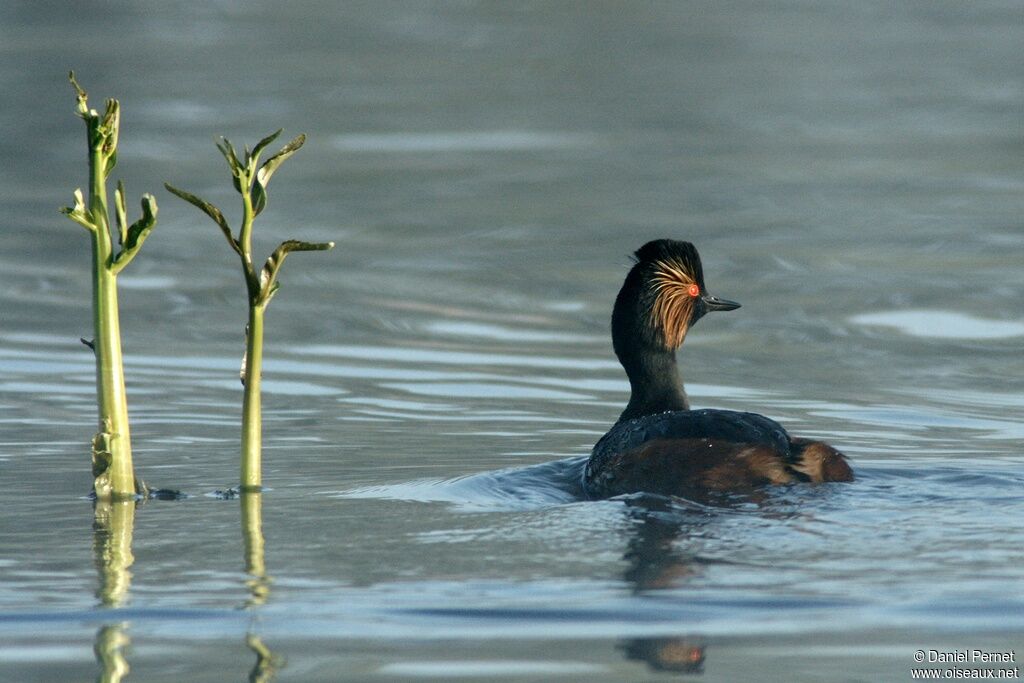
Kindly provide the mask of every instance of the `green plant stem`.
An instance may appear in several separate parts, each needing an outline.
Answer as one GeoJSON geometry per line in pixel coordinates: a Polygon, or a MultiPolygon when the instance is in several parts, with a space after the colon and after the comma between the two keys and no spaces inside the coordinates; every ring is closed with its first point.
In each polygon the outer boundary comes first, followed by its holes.
{"type": "MultiPolygon", "coordinates": [[[[262,288],[252,262],[252,228],[255,215],[250,192],[242,192],[243,213],[239,235],[240,256],[246,282],[249,304],[249,313],[247,329],[244,382],[241,454],[241,491],[259,491],[261,487],[261,447],[262,441],[261,386],[265,303],[262,299],[262,288]]],[[[245,187],[249,187],[249,178],[244,177],[245,187]]]]}
{"type": "Polygon", "coordinates": [[[252,255],[252,233],[254,220],[267,205],[266,187],[276,168],[304,144],[305,136],[299,135],[261,165],[258,160],[263,150],[279,136],[280,130],[259,141],[251,152],[246,147],[243,158],[239,159],[234,147],[223,137],[217,146],[231,169],[234,185],[242,199],[242,218],[237,238],[219,208],[192,194],[165,183],[167,190],[199,209],[216,223],[240,259],[246,284],[249,313],[246,331],[246,351],[241,375],[244,387],[241,449],[240,486],[243,493],[261,491],[261,381],[265,309],[279,288],[278,273],[287,254],[294,251],[323,251],[333,248],[334,242],[312,243],[289,239],[279,245],[258,271],[254,265],[252,255]]]}
{"type": "Polygon", "coordinates": [[[261,382],[265,304],[250,303],[247,333],[244,380],[243,421],[241,452],[241,491],[259,491],[261,487],[261,382]]]}
{"type": "Polygon", "coordinates": [[[89,210],[95,229],[91,234],[93,258],[92,271],[95,301],[93,306],[94,336],[93,344],[96,360],[96,375],[100,432],[108,432],[108,443],[111,459],[108,472],[112,498],[130,498],[137,494],[134,475],[120,333],[118,297],[116,275],[111,271],[112,249],[108,221],[107,201],[101,149],[91,148],[89,168],[90,182],[89,210]]]}
{"type": "Polygon", "coordinates": [[[92,342],[83,340],[93,351],[95,357],[99,430],[92,440],[92,468],[95,495],[99,500],[124,499],[146,494],[146,486],[134,477],[120,332],[117,275],[134,257],[156,224],[157,204],[149,193],[142,196],[142,218],[127,225],[124,185],[119,180],[114,198],[119,249],[115,255],[112,240],[106,181],[116,164],[120,109],[118,101],[108,98],[103,116],[88,107],[88,97],[71,72],[69,78],[77,97],[77,114],[86,124],[89,182],[87,203],[80,188],[74,191],[74,206],[62,208],[61,212],[90,233],[92,250],[93,316],[94,337],[92,342]]]}

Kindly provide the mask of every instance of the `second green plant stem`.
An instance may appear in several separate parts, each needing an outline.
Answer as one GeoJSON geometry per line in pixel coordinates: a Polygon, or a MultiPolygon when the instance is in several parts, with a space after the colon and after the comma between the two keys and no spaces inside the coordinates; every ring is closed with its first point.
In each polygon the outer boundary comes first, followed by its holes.
{"type": "Polygon", "coordinates": [[[244,385],[240,475],[242,492],[259,491],[262,487],[261,464],[262,425],[261,402],[261,381],[265,310],[279,287],[278,274],[287,254],[293,251],[321,251],[333,248],[334,242],[316,243],[288,240],[278,246],[258,272],[254,265],[252,255],[252,230],[254,220],[267,205],[267,185],[278,166],[305,143],[305,135],[299,135],[263,163],[259,163],[261,152],[279,136],[280,130],[258,142],[251,152],[246,148],[241,160],[229,141],[222,139],[218,146],[232,172],[234,185],[242,200],[242,219],[237,238],[219,208],[194,195],[165,183],[169,191],[203,211],[219,226],[230,246],[239,255],[245,280],[248,300],[248,322],[246,330],[246,349],[241,376],[244,385]]]}
{"type": "Polygon", "coordinates": [[[261,466],[262,420],[261,405],[261,384],[265,305],[250,305],[246,335],[246,346],[245,365],[242,375],[244,385],[243,408],[242,456],[240,473],[243,490],[258,490],[262,487],[261,466]]]}

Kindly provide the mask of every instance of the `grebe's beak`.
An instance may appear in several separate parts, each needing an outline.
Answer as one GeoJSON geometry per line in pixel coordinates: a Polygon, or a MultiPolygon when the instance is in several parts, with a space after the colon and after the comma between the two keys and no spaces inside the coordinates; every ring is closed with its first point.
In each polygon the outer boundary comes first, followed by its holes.
{"type": "Polygon", "coordinates": [[[722,299],[709,295],[705,295],[701,297],[707,311],[728,311],[738,309],[741,305],[738,303],[733,301],[722,299]]]}

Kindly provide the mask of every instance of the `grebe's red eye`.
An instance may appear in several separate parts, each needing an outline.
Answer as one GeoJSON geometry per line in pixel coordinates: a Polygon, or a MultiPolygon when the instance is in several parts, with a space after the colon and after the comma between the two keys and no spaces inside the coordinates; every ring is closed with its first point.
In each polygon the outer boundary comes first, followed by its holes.
{"type": "Polygon", "coordinates": [[[687,293],[692,297],[697,297],[700,293],[700,289],[698,285],[694,284],[690,284],[687,289],[687,293]]]}

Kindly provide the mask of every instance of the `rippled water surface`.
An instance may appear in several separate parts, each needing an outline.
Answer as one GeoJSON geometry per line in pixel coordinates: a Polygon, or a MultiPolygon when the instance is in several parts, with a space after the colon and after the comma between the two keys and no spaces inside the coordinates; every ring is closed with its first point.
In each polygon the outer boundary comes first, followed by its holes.
{"type": "Polygon", "coordinates": [[[916,649],[1024,651],[1024,391],[1024,128],[1024,25],[1017,2],[285,3],[85,3],[71,13],[50,3],[5,3],[0,11],[2,249],[0,253],[0,455],[5,513],[0,524],[0,679],[13,681],[116,680],[164,681],[509,680],[908,680],[916,649]],[[786,488],[716,507],[649,497],[583,502],[578,487],[583,458],[620,412],[629,391],[608,339],[608,315],[632,250],[655,236],[693,240],[703,252],[708,289],[744,307],[700,321],[679,357],[694,406],[762,411],[799,434],[827,439],[850,456],[859,478],[853,484],[786,488]],[[86,180],[83,136],[65,74],[73,66],[97,106],[106,95],[123,100],[120,166],[129,194],[156,193],[160,225],[119,280],[136,468],[150,485],[184,491],[188,498],[95,508],[89,500],[89,440],[95,428],[94,365],[78,338],[91,335],[86,234],[56,212],[86,180]],[[214,136],[252,143],[279,126],[310,141],[279,173],[256,231],[261,252],[290,237],[338,241],[334,252],[290,256],[266,324],[264,494],[240,499],[214,494],[237,483],[244,287],[233,254],[205,217],[161,190],[165,180],[204,195],[238,217],[214,136]]]}

